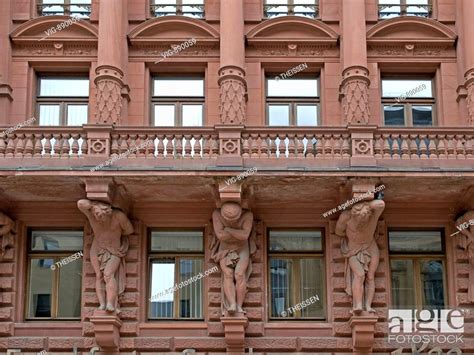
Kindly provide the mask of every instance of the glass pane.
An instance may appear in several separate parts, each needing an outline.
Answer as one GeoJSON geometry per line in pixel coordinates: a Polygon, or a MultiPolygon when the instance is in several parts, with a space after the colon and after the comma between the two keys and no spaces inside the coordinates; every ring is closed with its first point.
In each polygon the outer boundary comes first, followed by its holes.
{"type": "Polygon", "coordinates": [[[28,296],[29,298],[28,317],[32,318],[37,317],[52,317],[51,308],[52,286],[53,273],[50,267],[55,263],[54,259],[30,259],[30,275],[28,296]]]}
{"type": "Polygon", "coordinates": [[[42,0],[42,3],[46,5],[49,4],[55,4],[52,6],[43,7],[43,14],[48,15],[52,15],[57,14],[59,15],[64,14],[64,10],[63,6],[58,5],[60,4],[64,4],[64,0],[42,0]]]}
{"type": "Polygon", "coordinates": [[[154,92],[153,96],[162,97],[204,97],[204,79],[154,79],[154,92]]]}
{"type": "Polygon", "coordinates": [[[318,97],[318,89],[317,80],[315,79],[267,79],[268,91],[268,97],[318,97]]]}
{"type": "MultiPolygon", "coordinates": [[[[426,6],[408,6],[407,9],[407,15],[428,17],[428,10],[426,6]]],[[[428,0],[408,0],[406,1],[407,5],[413,4],[420,5],[428,5],[428,0]]]]}
{"type": "Polygon", "coordinates": [[[444,268],[442,260],[422,260],[420,266],[423,295],[423,309],[440,309],[444,308],[445,302],[444,291],[443,272],[444,268]]]}
{"type": "Polygon", "coordinates": [[[391,266],[391,278],[392,300],[392,306],[399,309],[414,308],[415,306],[415,290],[413,282],[414,278],[413,264],[413,260],[391,260],[390,264],[391,266]]]}
{"type": "MultiPolygon", "coordinates": [[[[183,14],[190,17],[201,18],[203,15],[203,7],[201,6],[183,6],[183,14]]],[[[182,0],[182,4],[184,5],[188,4],[197,5],[204,5],[204,0],[182,0]]]]}
{"type": "Polygon", "coordinates": [[[401,10],[400,6],[388,6],[389,5],[391,5],[400,4],[400,0],[379,0],[379,5],[388,5],[380,10],[379,11],[379,17],[384,18],[390,18],[399,16],[401,10]]]}
{"type": "Polygon", "coordinates": [[[41,78],[40,81],[40,96],[42,97],[46,96],[61,97],[89,97],[89,79],[49,79],[41,78]]]}
{"type": "Polygon", "coordinates": [[[278,16],[287,15],[288,13],[288,7],[286,6],[277,6],[279,5],[283,5],[288,3],[288,0],[267,0],[265,4],[269,6],[267,6],[266,7],[266,13],[268,17],[274,17],[278,16]]]}
{"type": "Polygon", "coordinates": [[[386,125],[399,126],[405,126],[404,107],[399,105],[397,106],[389,105],[384,105],[384,124],[386,125]]]}
{"type": "Polygon", "coordinates": [[[441,231],[389,231],[389,246],[391,252],[443,252],[442,243],[442,236],[441,231]]]}
{"type": "Polygon", "coordinates": [[[292,291],[293,287],[291,278],[293,265],[293,260],[290,259],[270,258],[270,274],[271,296],[271,317],[284,317],[281,312],[288,311],[286,310],[295,303],[292,296],[292,291]]]}
{"type": "Polygon", "coordinates": [[[269,234],[270,244],[269,251],[322,251],[322,235],[320,231],[281,231],[271,230],[269,234]]]}
{"type": "Polygon", "coordinates": [[[202,272],[202,266],[203,262],[202,259],[180,259],[180,265],[179,282],[189,281],[189,284],[183,287],[179,291],[180,313],[180,318],[202,318],[202,279],[192,279],[202,272]]]}
{"type": "Polygon", "coordinates": [[[200,252],[203,251],[203,231],[152,231],[151,236],[151,251],[196,251],[200,252]]]}
{"type": "Polygon", "coordinates": [[[39,108],[40,108],[39,117],[40,115],[39,125],[42,126],[59,126],[60,124],[60,106],[58,105],[47,105],[41,104],[39,108]]]}
{"type": "Polygon", "coordinates": [[[88,105],[68,105],[67,108],[67,125],[70,126],[80,126],[84,124],[87,124],[88,114],[88,105]]]}
{"type": "Polygon", "coordinates": [[[175,126],[175,105],[155,105],[154,108],[154,114],[155,126],[175,126]]]}
{"type": "Polygon", "coordinates": [[[83,231],[32,231],[31,239],[31,250],[36,251],[78,251],[82,250],[83,246],[83,231]]]}
{"type": "Polygon", "coordinates": [[[289,105],[270,105],[268,106],[269,124],[271,126],[289,126],[289,105]]]}
{"type": "Polygon", "coordinates": [[[432,126],[433,122],[432,113],[432,106],[427,106],[429,105],[424,106],[418,105],[413,105],[412,108],[413,125],[416,126],[432,126]]]}
{"type": "Polygon", "coordinates": [[[389,98],[399,98],[403,100],[409,98],[433,98],[432,89],[432,84],[431,80],[403,80],[383,79],[382,82],[382,96],[389,98]]]}
{"type": "Polygon", "coordinates": [[[195,105],[182,105],[182,120],[183,126],[202,126],[203,124],[203,105],[199,104],[195,105]]]}
{"type": "Polygon", "coordinates": [[[74,317],[79,318],[81,314],[81,290],[82,268],[82,259],[76,259],[62,266],[58,269],[59,275],[59,284],[58,307],[58,317],[74,317]]]}
{"type": "Polygon", "coordinates": [[[297,125],[300,126],[317,126],[318,108],[316,105],[297,105],[297,125]]]}
{"type": "Polygon", "coordinates": [[[324,289],[325,281],[324,276],[325,274],[323,266],[323,260],[320,258],[304,258],[300,260],[300,275],[301,299],[297,302],[303,302],[301,313],[301,317],[325,317],[323,305],[325,304],[324,297],[324,289]]]}
{"type": "Polygon", "coordinates": [[[85,18],[89,17],[90,13],[90,7],[86,6],[78,6],[79,4],[84,5],[91,5],[91,0],[74,0],[70,1],[75,5],[71,5],[71,14],[73,14],[73,15],[81,18],[85,18]]]}
{"type": "Polygon", "coordinates": [[[175,284],[175,264],[174,260],[157,260],[152,263],[151,281],[151,285],[150,318],[173,318],[174,293],[173,288],[175,284]]]}

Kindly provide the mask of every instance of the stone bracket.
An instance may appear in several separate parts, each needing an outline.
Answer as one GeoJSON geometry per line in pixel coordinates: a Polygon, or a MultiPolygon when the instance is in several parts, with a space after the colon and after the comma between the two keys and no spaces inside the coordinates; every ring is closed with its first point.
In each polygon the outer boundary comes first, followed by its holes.
{"type": "Polygon", "coordinates": [[[123,323],[116,314],[111,314],[101,310],[96,310],[90,320],[93,325],[94,329],[95,338],[97,343],[102,349],[111,351],[118,350],[119,346],[120,338],[120,329],[123,323]]]}
{"type": "Polygon", "coordinates": [[[217,166],[239,166],[239,167],[243,165],[243,160],[241,154],[241,133],[245,126],[230,126],[218,125],[214,127],[218,131],[219,137],[219,156],[216,163],[217,166]]]}
{"type": "Polygon", "coordinates": [[[95,201],[101,201],[110,204],[113,208],[118,208],[128,215],[131,203],[124,188],[121,186],[116,184],[113,178],[96,177],[98,178],[83,178],[82,181],[85,185],[86,195],[87,199],[95,201]]]}
{"type": "Polygon", "coordinates": [[[352,316],[349,321],[349,324],[352,329],[353,353],[356,354],[367,354],[372,353],[372,348],[374,344],[374,340],[375,326],[377,322],[378,318],[377,316],[368,314],[357,316],[352,316]]]}
{"type": "Polygon", "coordinates": [[[227,353],[242,354],[245,352],[245,347],[244,343],[245,339],[245,329],[249,324],[248,320],[246,316],[240,315],[242,316],[230,317],[221,317],[221,323],[223,324],[225,335],[225,340],[227,348],[227,353]]]}
{"type": "Polygon", "coordinates": [[[87,135],[87,156],[95,157],[110,158],[111,133],[114,126],[108,125],[83,125],[84,129],[87,135]]]}
{"type": "Polygon", "coordinates": [[[377,128],[374,126],[348,126],[348,129],[351,134],[351,146],[352,148],[350,162],[351,167],[376,166],[376,160],[374,154],[374,132],[377,128]]]}

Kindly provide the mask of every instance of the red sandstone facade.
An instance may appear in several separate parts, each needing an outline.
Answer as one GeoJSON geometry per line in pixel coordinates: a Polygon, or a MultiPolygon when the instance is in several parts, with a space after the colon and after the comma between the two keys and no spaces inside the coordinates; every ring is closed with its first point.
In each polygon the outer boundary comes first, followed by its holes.
{"type": "MultiPolygon", "coordinates": [[[[311,16],[269,16],[263,0],[207,0],[197,16],[179,15],[156,16],[152,0],[93,0],[87,16],[50,36],[45,32],[70,18],[66,15],[44,16],[40,0],[0,0],[0,124],[4,131],[35,116],[34,123],[0,136],[0,210],[14,222],[10,242],[0,258],[0,350],[57,354],[88,353],[96,346],[96,354],[160,354],[195,349],[197,353],[271,353],[346,354],[389,353],[399,347],[388,342],[388,310],[394,308],[392,254],[389,247],[390,230],[438,230],[442,236],[444,308],[471,309],[465,314],[464,343],[455,345],[466,354],[474,353],[473,303],[468,294],[470,275],[469,252],[460,248],[456,234],[456,218],[474,208],[474,0],[432,0],[427,17],[403,15],[380,20],[378,0],[318,0],[311,16]],[[225,201],[235,201],[254,213],[257,247],[245,302],[247,321],[221,317],[221,276],[219,271],[202,279],[202,316],[197,319],[149,319],[150,278],[150,235],[153,230],[203,230],[203,271],[214,266],[208,245],[212,234],[211,212],[225,201]],[[269,233],[273,230],[317,230],[321,232],[323,269],[321,300],[324,313],[320,319],[290,319],[271,316],[271,305],[269,233]],[[80,316],[73,319],[35,319],[28,312],[32,273],[29,266],[32,230],[83,230],[83,259],[80,271],[80,316]],[[344,291],[344,260],[335,228],[339,212],[325,218],[322,214],[366,190],[384,184],[386,207],[378,223],[377,238],[381,259],[375,277],[374,315],[351,316],[351,299],[344,291]],[[102,200],[125,212],[135,226],[126,258],[126,281],[119,318],[96,318],[95,274],[90,262],[91,228],[76,204],[79,199],[102,200]],[[319,79],[318,120],[315,126],[269,126],[266,81],[303,63],[308,66],[302,74],[319,79]],[[165,127],[154,125],[152,77],[171,76],[203,77],[204,87],[202,125],[198,127],[165,127]],[[384,125],[382,80],[386,77],[429,77],[433,84],[434,115],[431,126],[384,125]],[[87,121],[84,125],[42,125],[38,115],[40,77],[73,74],[88,78],[87,121]],[[253,167],[258,172],[228,187],[224,181],[253,167]],[[195,44],[164,59],[161,53],[194,38],[195,44]],[[96,171],[90,169],[120,154],[122,158],[96,171]],[[149,140],[155,142],[152,147],[142,144],[149,140]]],[[[455,346],[442,344],[445,353],[455,346]]]]}

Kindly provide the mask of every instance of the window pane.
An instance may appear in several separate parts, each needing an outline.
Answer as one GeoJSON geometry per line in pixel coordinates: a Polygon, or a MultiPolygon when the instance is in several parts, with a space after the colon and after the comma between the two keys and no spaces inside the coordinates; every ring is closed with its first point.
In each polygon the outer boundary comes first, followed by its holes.
{"type": "Polygon", "coordinates": [[[272,79],[267,79],[268,91],[268,97],[318,97],[318,88],[316,79],[278,79],[280,80],[272,79]]]}
{"type": "Polygon", "coordinates": [[[89,79],[49,79],[41,78],[40,81],[40,96],[71,97],[89,97],[89,79]]]}
{"type": "Polygon", "coordinates": [[[391,268],[391,278],[392,300],[392,306],[399,309],[414,308],[415,306],[415,290],[413,282],[414,278],[413,265],[413,260],[393,260],[390,262],[391,268]]]}
{"type": "Polygon", "coordinates": [[[52,285],[53,274],[54,274],[50,268],[54,263],[54,259],[31,259],[30,264],[29,296],[29,308],[28,317],[32,318],[37,317],[51,317],[51,307],[52,285]]]}
{"type": "Polygon", "coordinates": [[[294,301],[292,295],[292,282],[291,278],[293,266],[293,260],[291,259],[270,258],[270,272],[271,294],[271,317],[282,317],[282,312],[287,310],[289,307],[294,305],[294,301]]]}
{"type": "Polygon", "coordinates": [[[297,105],[297,125],[300,126],[317,126],[318,107],[315,105],[297,105]]]}
{"type": "MultiPolygon", "coordinates": [[[[408,6],[407,9],[407,15],[420,16],[428,17],[428,10],[426,6],[408,6]]],[[[406,0],[407,5],[413,4],[420,5],[428,5],[428,0],[406,0]]]]}
{"type": "Polygon", "coordinates": [[[389,231],[389,243],[390,251],[395,252],[443,252],[442,241],[442,236],[441,231],[389,231]]]}
{"type": "Polygon", "coordinates": [[[82,267],[82,259],[76,259],[62,266],[58,270],[60,276],[59,279],[58,312],[58,317],[80,317],[81,313],[81,289],[82,267]]]}
{"type": "Polygon", "coordinates": [[[270,105],[268,106],[269,124],[271,126],[289,126],[289,105],[270,105]]]}
{"type": "Polygon", "coordinates": [[[182,122],[183,126],[202,126],[203,122],[203,105],[197,104],[199,105],[182,105],[182,122]]]}
{"type": "Polygon", "coordinates": [[[423,296],[423,309],[443,309],[445,304],[444,297],[444,291],[443,272],[444,268],[442,260],[423,260],[420,265],[423,296]]]}
{"type": "Polygon", "coordinates": [[[151,318],[169,318],[173,317],[174,293],[173,291],[170,292],[166,290],[174,288],[175,282],[175,264],[174,260],[157,260],[152,263],[151,280],[151,288],[150,315],[151,318]]]}
{"type": "MultiPolygon", "coordinates": [[[[380,10],[379,16],[382,18],[390,18],[399,16],[401,10],[400,6],[387,6],[380,10]]],[[[400,4],[400,0],[379,0],[379,5],[391,5],[400,4]]]]}
{"type": "Polygon", "coordinates": [[[181,80],[173,79],[154,79],[154,96],[161,97],[204,97],[204,81],[201,79],[185,79],[181,80]]]}
{"type": "MultiPolygon", "coordinates": [[[[202,318],[202,278],[191,282],[179,290],[180,314],[180,318],[202,318]]],[[[193,278],[195,276],[202,272],[202,266],[203,262],[202,259],[180,259],[180,267],[179,282],[183,282],[193,278]]]]}
{"type": "Polygon", "coordinates": [[[322,251],[322,235],[320,231],[279,231],[273,230],[269,233],[270,244],[269,251],[322,251]]]}
{"type": "Polygon", "coordinates": [[[78,251],[82,250],[83,246],[83,231],[32,231],[32,235],[31,248],[32,251],[78,251]]]}
{"type": "Polygon", "coordinates": [[[153,231],[151,234],[151,251],[203,251],[203,235],[202,231],[153,231]]]}
{"type": "Polygon", "coordinates": [[[155,126],[175,126],[175,105],[155,105],[154,108],[154,114],[155,126]]]}
{"type": "Polygon", "coordinates": [[[325,304],[324,299],[324,290],[323,285],[325,284],[323,262],[322,258],[304,258],[300,260],[300,274],[301,279],[300,284],[301,289],[300,293],[302,298],[296,302],[301,302],[306,301],[306,304],[311,303],[301,310],[302,317],[325,317],[323,305],[325,304]],[[316,300],[313,298],[317,297],[316,300]]]}
{"type": "Polygon", "coordinates": [[[382,81],[382,96],[387,97],[396,98],[401,96],[403,99],[408,98],[432,98],[432,84],[431,80],[398,80],[386,79],[382,81]]]}
{"type": "Polygon", "coordinates": [[[432,121],[432,106],[427,106],[429,105],[424,106],[418,105],[413,105],[412,108],[413,125],[416,126],[432,126],[433,122],[432,121]]]}
{"type": "Polygon", "coordinates": [[[88,112],[88,105],[68,105],[67,108],[67,125],[70,126],[80,126],[84,124],[87,124],[88,112]]]}
{"type": "MultiPolygon", "coordinates": [[[[268,17],[273,17],[278,16],[287,15],[288,11],[288,7],[286,6],[273,6],[265,8],[268,10],[266,12],[268,17]]],[[[264,3],[267,5],[283,5],[288,3],[288,0],[268,0],[264,3]]]]}
{"type": "Polygon", "coordinates": [[[54,4],[56,5],[45,7],[43,9],[43,14],[54,15],[54,14],[58,14],[59,15],[64,14],[64,7],[57,4],[64,4],[64,0],[42,0],[42,3],[46,5],[49,4],[54,4]]]}
{"type": "Polygon", "coordinates": [[[41,104],[40,106],[40,110],[39,114],[40,118],[39,123],[40,126],[56,126],[60,125],[60,117],[59,119],[60,111],[60,106],[58,105],[47,105],[41,104]]]}
{"type": "Polygon", "coordinates": [[[388,105],[384,105],[384,121],[385,125],[400,126],[404,126],[405,124],[404,109],[406,108],[403,106],[398,105],[396,106],[388,105]]]}

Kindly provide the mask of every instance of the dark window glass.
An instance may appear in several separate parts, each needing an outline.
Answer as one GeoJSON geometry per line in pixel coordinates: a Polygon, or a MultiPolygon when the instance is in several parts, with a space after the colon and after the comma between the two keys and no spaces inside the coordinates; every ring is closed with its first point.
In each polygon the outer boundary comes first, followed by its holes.
{"type": "Polygon", "coordinates": [[[391,231],[389,237],[389,246],[391,252],[443,252],[442,238],[442,235],[440,231],[391,231]]]}

